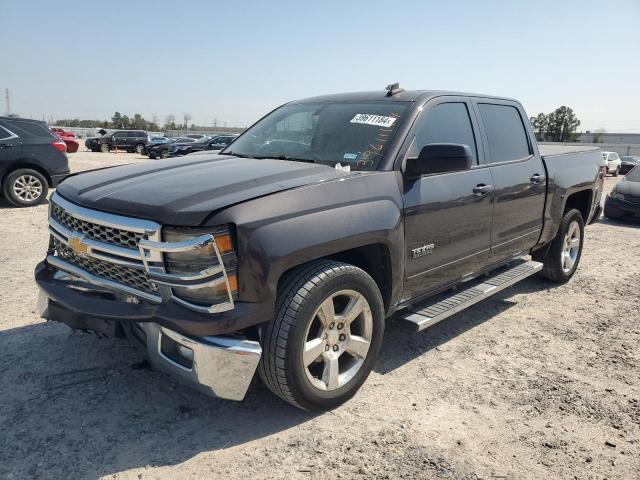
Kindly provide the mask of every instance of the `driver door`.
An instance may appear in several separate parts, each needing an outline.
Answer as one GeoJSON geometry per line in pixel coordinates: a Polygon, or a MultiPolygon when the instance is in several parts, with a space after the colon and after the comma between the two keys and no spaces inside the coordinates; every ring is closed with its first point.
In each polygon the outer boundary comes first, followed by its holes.
{"type": "Polygon", "coordinates": [[[412,180],[405,178],[403,187],[406,253],[405,262],[405,285],[403,300],[408,300],[447,286],[478,272],[487,266],[489,259],[493,204],[492,178],[489,169],[484,166],[482,147],[476,139],[480,138],[477,123],[472,108],[464,98],[454,97],[428,101],[408,138],[415,136],[407,157],[416,156],[425,145],[435,143],[452,143],[468,145],[472,153],[472,167],[468,170],[428,175],[412,180]]]}

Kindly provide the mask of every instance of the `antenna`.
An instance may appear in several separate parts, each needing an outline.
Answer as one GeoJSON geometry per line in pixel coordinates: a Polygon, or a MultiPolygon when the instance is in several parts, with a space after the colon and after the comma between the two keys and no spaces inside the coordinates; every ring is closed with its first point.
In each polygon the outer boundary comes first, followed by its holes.
{"type": "Polygon", "coordinates": [[[402,92],[405,90],[401,88],[400,87],[398,82],[395,83],[387,85],[386,90],[388,91],[387,96],[389,96],[389,97],[402,92]]]}

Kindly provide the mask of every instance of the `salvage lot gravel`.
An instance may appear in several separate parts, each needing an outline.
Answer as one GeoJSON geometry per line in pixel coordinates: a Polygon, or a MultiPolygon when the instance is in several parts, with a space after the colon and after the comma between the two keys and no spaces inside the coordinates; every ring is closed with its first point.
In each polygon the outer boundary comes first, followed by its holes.
{"type": "MultiPolygon", "coordinates": [[[[316,415],[299,411],[275,398],[256,380],[242,404],[207,398],[144,366],[132,347],[123,341],[99,339],[91,334],[73,333],[63,325],[43,322],[35,313],[36,289],[32,271],[47,247],[46,206],[15,210],[0,198],[0,461],[0,478],[259,478],[459,478],[639,478],[640,462],[640,224],[602,221],[588,228],[580,269],[569,284],[557,287],[534,277],[417,335],[391,323],[388,327],[381,357],[365,385],[351,402],[331,412],[316,415]]],[[[81,152],[69,156],[73,171],[147,160],[137,155],[81,152]]],[[[608,178],[605,185],[609,191],[618,179],[608,178]]]]}

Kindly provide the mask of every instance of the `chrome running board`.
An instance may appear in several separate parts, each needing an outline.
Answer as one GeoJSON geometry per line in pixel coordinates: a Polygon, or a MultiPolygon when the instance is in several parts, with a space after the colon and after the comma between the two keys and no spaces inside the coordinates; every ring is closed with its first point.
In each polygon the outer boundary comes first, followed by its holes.
{"type": "Polygon", "coordinates": [[[542,263],[534,261],[527,261],[501,271],[485,279],[480,283],[462,290],[457,290],[447,297],[420,309],[416,307],[410,308],[401,319],[406,322],[417,332],[435,324],[491,296],[540,271],[543,267],[542,263]]]}

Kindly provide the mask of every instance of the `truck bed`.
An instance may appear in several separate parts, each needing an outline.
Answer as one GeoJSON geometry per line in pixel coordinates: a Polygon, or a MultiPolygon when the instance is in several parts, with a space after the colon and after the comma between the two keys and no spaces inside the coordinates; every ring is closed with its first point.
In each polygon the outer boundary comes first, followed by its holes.
{"type": "Polygon", "coordinates": [[[540,144],[539,142],[538,147],[541,156],[546,158],[564,155],[583,153],[591,151],[599,151],[599,147],[589,146],[561,145],[553,144],[540,144]]]}

